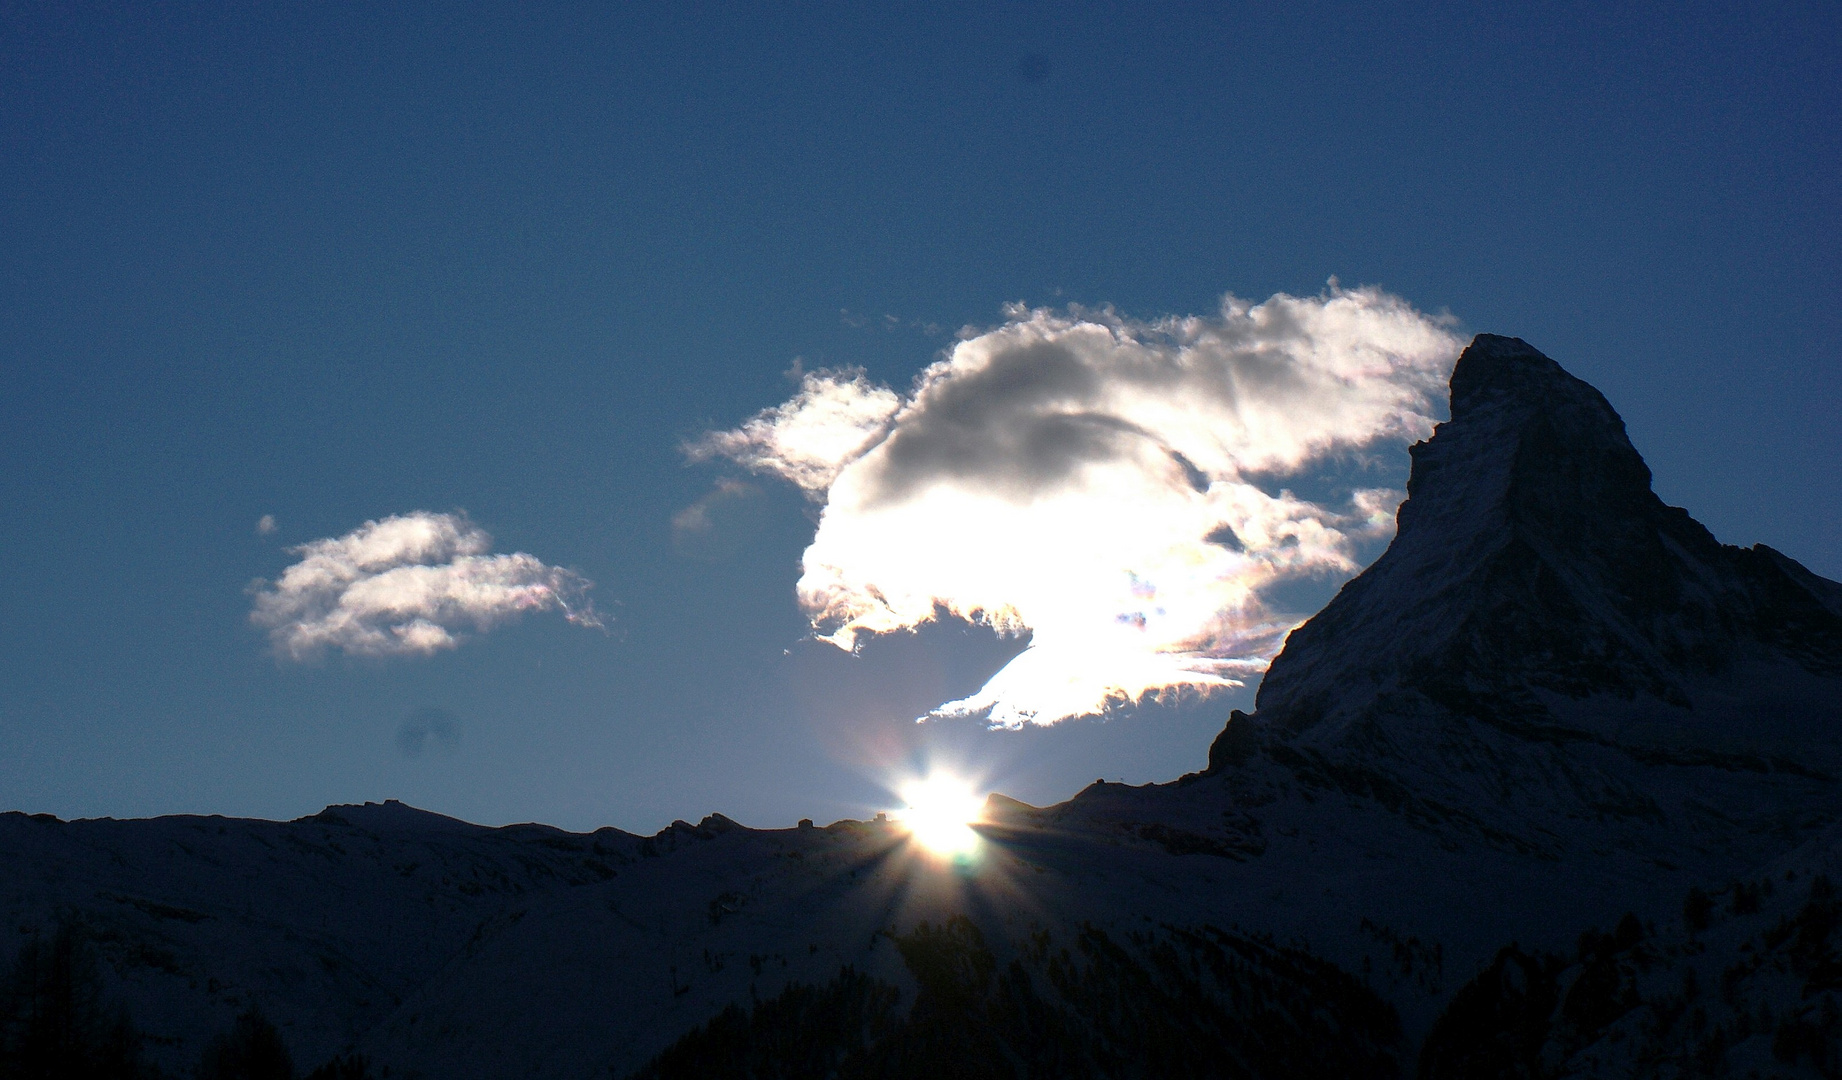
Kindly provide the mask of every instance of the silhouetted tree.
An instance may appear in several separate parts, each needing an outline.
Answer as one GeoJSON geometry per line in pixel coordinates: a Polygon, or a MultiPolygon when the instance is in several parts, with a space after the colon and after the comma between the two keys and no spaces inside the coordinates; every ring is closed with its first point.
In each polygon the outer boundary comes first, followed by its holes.
{"type": "Polygon", "coordinates": [[[1554,1024],[1554,1015],[1561,1000],[1558,977],[1565,964],[1561,958],[1540,952],[1526,953],[1513,944],[1500,950],[1491,966],[1458,991],[1432,1027],[1422,1048],[1419,1066],[1420,1080],[1529,1080],[1543,1075],[1542,1053],[1554,1024]]]}
{"type": "Polygon", "coordinates": [[[292,1059],[276,1027],[257,1011],[252,1009],[238,1017],[230,1030],[215,1037],[205,1050],[198,1069],[199,1080],[294,1080],[295,1073],[292,1059]]]}
{"type": "Polygon", "coordinates": [[[139,1039],[124,1009],[105,1004],[100,967],[78,928],[65,922],[49,939],[36,935],[24,944],[0,993],[0,1080],[131,1080],[152,1075],[141,1061],[139,1039]]]}
{"type": "Polygon", "coordinates": [[[1704,890],[1697,886],[1691,886],[1686,895],[1683,910],[1684,925],[1692,932],[1698,932],[1708,929],[1714,907],[1712,900],[1704,890]]]}
{"type": "Polygon", "coordinates": [[[304,1080],[374,1080],[374,1075],[370,1070],[368,1061],[363,1055],[353,1054],[337,1056],[307,1074],[304,1080]]]}
{"type": "Polygon", "coordinates": [[[1092,926],[1083,928],[1070,948],[1057,948],[1047,932],[1035,935],[1008,964],[1000,964],[976,924],[961,915],[891,937],[918,989],[905,1014],[897,987],[846,968],[826,986],[795,984],[746,1012],[737,1004],[683,1037],[634,1074],[630,1080],[1195,1080],[1337,1077],[1343,1080],[1398,1079],[1399,1020],[1394,1010],[1354,977],[1302,951],[1209,926],[1129,935],[1117,940],[1092,926]]]}

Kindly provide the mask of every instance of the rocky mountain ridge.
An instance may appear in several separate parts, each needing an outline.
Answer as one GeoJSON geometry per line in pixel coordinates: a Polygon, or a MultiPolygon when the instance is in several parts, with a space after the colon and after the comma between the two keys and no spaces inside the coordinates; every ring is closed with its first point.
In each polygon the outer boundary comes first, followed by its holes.
{"type": "Polygon", "coordinates": [[[1254,715],[1236,714],[1211,749],[1209,775],[1245,774],[1253,761],[1281,765],[1296,781],[1388,801],[1430,821],[1443,818],[1532,851],[1557,852],[1569,833],[1688,858],[1665,832],[1711,849],[1749,846],[1758,832],[1790,836],[1835,818],[1835,777],[1842,773],[1842,589],[1762,544],[1745,550],[1721,544],[1683,510],[1663,505],[1617,414],[1599,393],[1520,340],[1482,335],[1464,352],[1453,374],[1451,419],[1413,450],[1413,468],[1396,538],[1385,554],[1291,636],[1260,687],[1254,715]]]}

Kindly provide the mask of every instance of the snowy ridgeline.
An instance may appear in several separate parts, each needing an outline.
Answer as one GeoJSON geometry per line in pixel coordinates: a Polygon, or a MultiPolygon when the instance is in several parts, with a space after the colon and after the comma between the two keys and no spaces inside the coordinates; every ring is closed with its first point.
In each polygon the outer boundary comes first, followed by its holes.
{"type": "Polygon", "coordinates": [[[1262,687],[1254,716],[1233,715],[1201,772],[1163,786],[1096,785],[1046,810],[993,797],[978,854],[957,864],[927,857],[891,824],[844,822],[820,829],[749,831],[717,815],[645,838],[610,830],[575,835],[537,825],[485,829],[389,803],[342,807],[290,823],[187,817],[120,822],[0,816],[0,901],[11,948],[59,924],[78,927],[155,1064],[181,1074],[247,1009],[261,1009],[303,1068],[355,1050],[396,1076],[936,1075],[940,1061],[991,1063],[991,1076],[1242,1075],[1832,1075],[1842,1063],[1842,898],[1842,590],[1768,548],[1730,549],[1650,492],[1648,472],[1603,397],[1518,340],[1480,336],[1454,372],[1452,418],[1415,451],[1410,491],[1391,550],[1292,637],[1262,687]]]}

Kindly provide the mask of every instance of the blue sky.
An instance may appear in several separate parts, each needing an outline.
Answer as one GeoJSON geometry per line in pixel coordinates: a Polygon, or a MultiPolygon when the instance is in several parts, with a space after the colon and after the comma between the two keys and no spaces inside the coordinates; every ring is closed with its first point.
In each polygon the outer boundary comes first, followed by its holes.
{"type": "Polygon", "coordinates": [[[650,829],[715,810],[761,826],[860,814],[885,801],[889,771],[927,756],[956,757],[1011,795],[1053,802],[1095,778],[1161,781],[1202,765],[1208,740],[1251,691],[1013,733],[913,716],[976,690],[1017,648],[980,630],[942,624],[847,656],[815,641],[793,591],[818,508],[790,485],[685,457],[683,445],[788,399],[788,371],[852,365],[900,392],[966,328],[1003,325],[1005,303],[1110,305],[1135,318],[1218,313],[1222,296],[1318,295],[1332,275],[1456,317],[1455,331],[1520,335],[1607,393],[1654,470],[1658,490],[1733,543],[1768,542],[1829,577],[1842,577],[1842,189],[1842,12],[1832,5],[1255,6],[533,7],[4,5],[0,21],[0,806],[75,816],[196,812],[293,817],[332,802],[394,797],[471,819],[650,829]],[[279,661],[250,617],[249,586],[298,560],[286,549],[410,511],[464,512],[505,552],[526,552],[590,579],[606,633],[540,611],[432,656],[279,661]],[[671,522],[726,478],[754,485],[712,532],[689,541],[671,522]]]}

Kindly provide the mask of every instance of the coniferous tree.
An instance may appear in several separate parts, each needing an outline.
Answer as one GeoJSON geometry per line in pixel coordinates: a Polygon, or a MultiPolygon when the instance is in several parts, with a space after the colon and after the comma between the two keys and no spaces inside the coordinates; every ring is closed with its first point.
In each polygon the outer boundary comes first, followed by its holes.
{"type": "Polygon", "coordinates": [[[239,1016],[229,1031],[220,1034],[206,1047],[198,1069],[198,1080],[294,1080],[295,1074],[292,1059],[277,1029],[258,1011],[252,1009],[239,1016]]]}
{"type": "Polygon", "coordinates": [[[305,1080],[374,1080],[374,1075],[370,1069],[368,1059],[358,1054],[338,1055],[306,1075],[305,1080]]]}
{"type": "Polygon", "coordinates": [[[141,1060],[139,1038],[124,1009],[106,1004],[100,967],[78,928],[64,922],[49,939],[36,935],[22,947],[0,992],[0,1080],[134,1080],[152,1075],[141,1060]]]}

